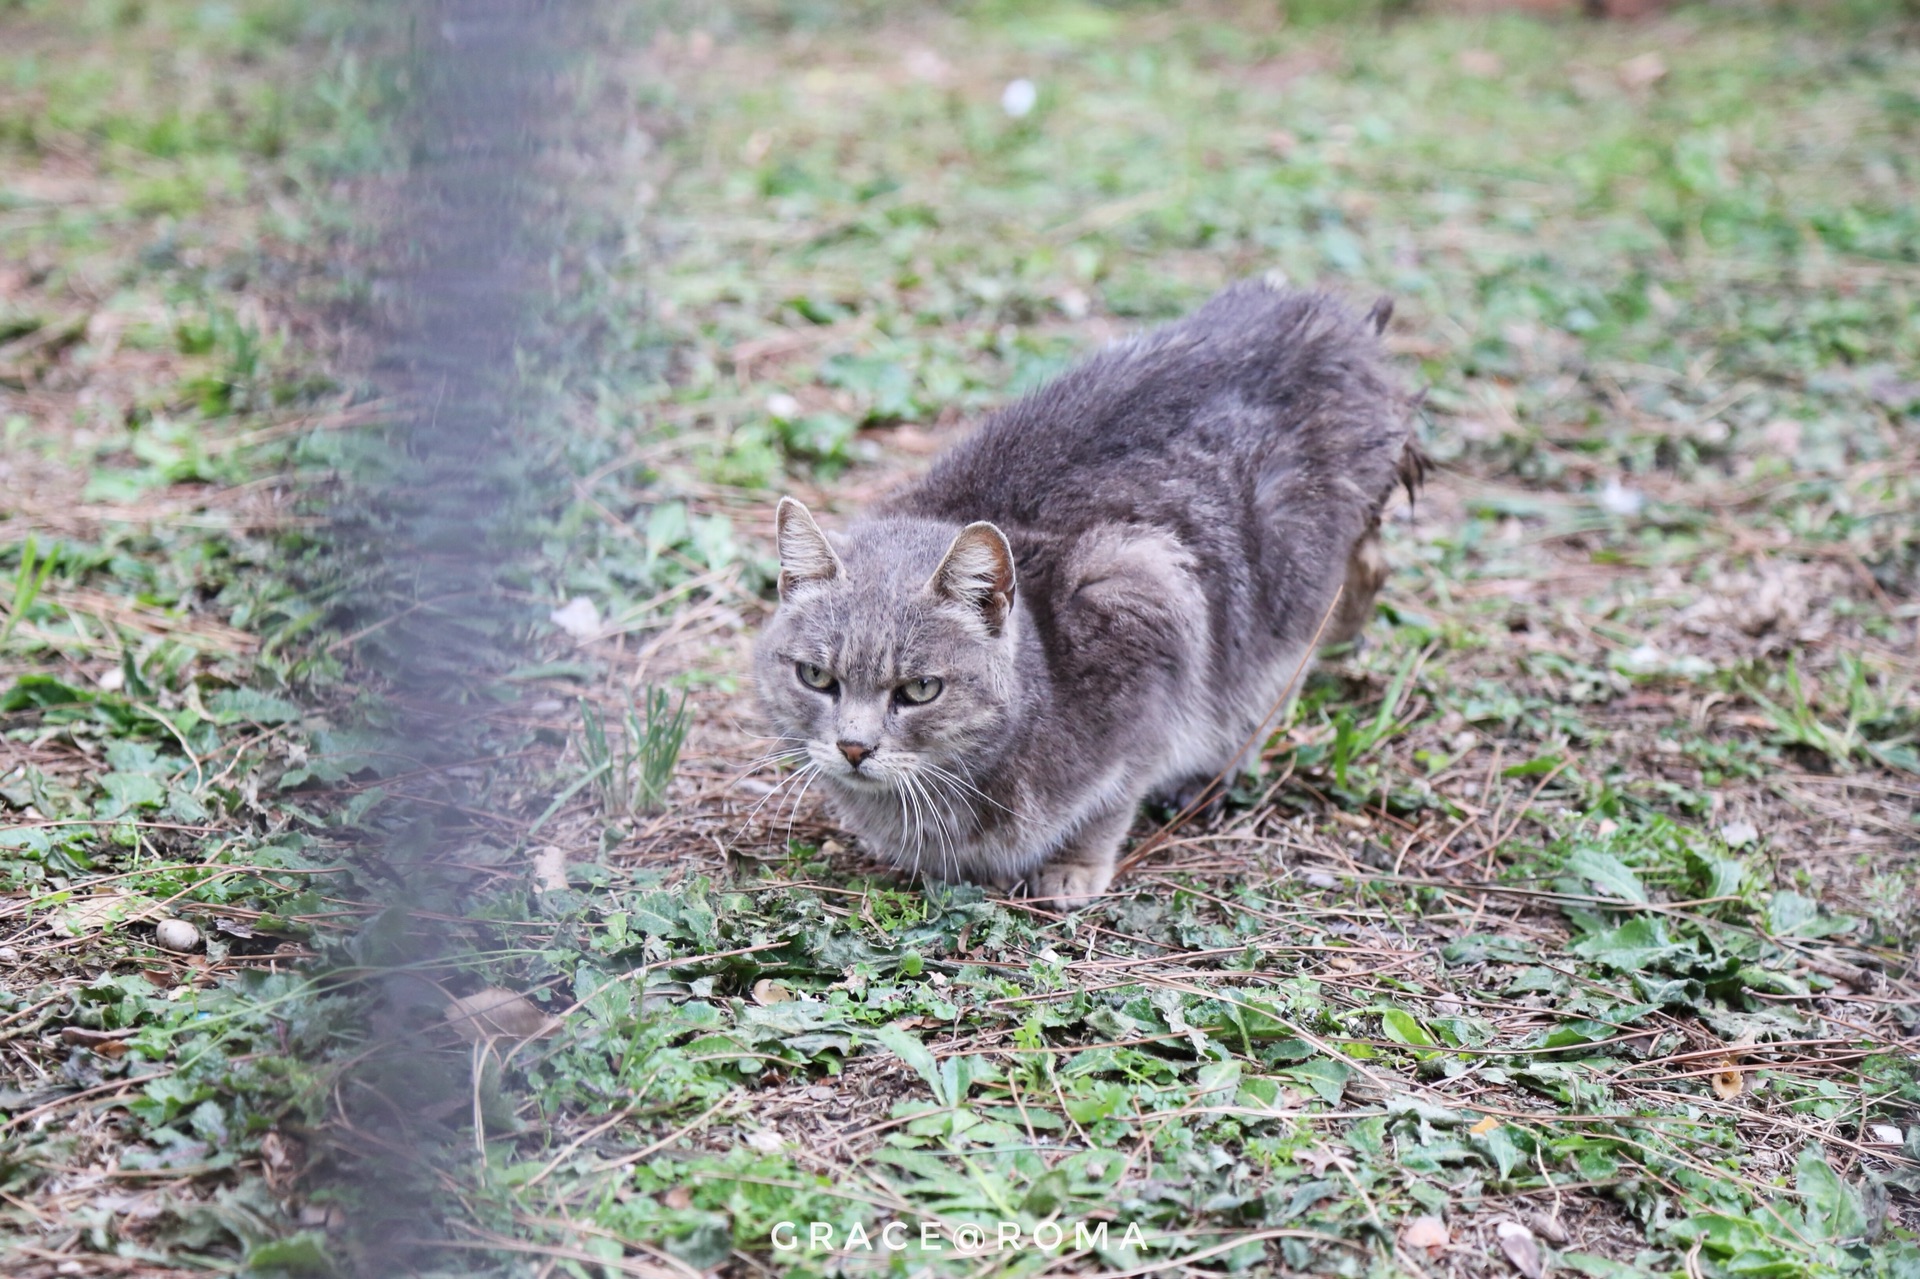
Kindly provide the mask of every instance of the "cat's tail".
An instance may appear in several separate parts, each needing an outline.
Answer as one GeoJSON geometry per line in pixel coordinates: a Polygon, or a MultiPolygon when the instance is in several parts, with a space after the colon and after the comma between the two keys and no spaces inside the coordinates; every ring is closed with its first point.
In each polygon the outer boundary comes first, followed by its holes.
{"type": "MultiPolygon", "coordinates": [[[[1396,477],[1406,491],[1410,507],[1414,504],[1432,466],[1431,458],[1419,445],[1413,431],[1409,428],[1404,446],[1396,466],[1396,477]]],[[[1392,296],[1383,294],[1376,299],[1364,318],[1376,337],[1383,337],[1393,315],[1395,304],[1392,296]]],[[[1426,388],[1422,388],[1407,401],[1408,421],[1417,416],[1426,396],[1426,388]]]]}
{"type": "MultiPolygon", "coordinates": [[[[1355,641],[1374,612],[1376,598],[1390,571],[1381,544],[1381,524],[1391,488],[1378,499],[1367,525],[1350,552],[1339,603],[1321,643],[1324,648],[1355,641]]],[[[1393,473],[1413,508],[1432,466],[1431,458],[1421,447],[1412,426],[1427,393],[1424,388],[1404,400],[1407,428],[1393,473]]],[[[1379,297],[1364,317],[1375,338],[1383,336],[1395,308],[1391,296],[1379,297]]]]}
{"type": "Polygon", "coordinates": [[[1383,335],[1391,319],[1394,308],[1394,301],[1390,295],[1381,295],[1367,313],[1366,320],[1371,326],[1376,336],[1383,335]]]}
{"type": "MultiPolygon", "coordinates": [[[[1417,496],[1433,466],[1431,457],[1419,444],[1417,436],[1410,425],[1396,468],[1396,476],[1406,491],[1410,508],[1416,503],[1417,496]]],[[[1417,417],[1426,397],[1425,387],[1411,397],[1408,406],[1410,422],[1417,417]]]]}

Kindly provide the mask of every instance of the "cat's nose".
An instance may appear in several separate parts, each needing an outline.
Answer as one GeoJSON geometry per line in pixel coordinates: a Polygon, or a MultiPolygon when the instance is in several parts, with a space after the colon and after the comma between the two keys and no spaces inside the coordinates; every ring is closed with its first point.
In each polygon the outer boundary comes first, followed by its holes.
{"type": "Polygon", "coordinates": [[[848,761],[850,765],[857,769],[861,763],[871,752],[871,748],[855,742],[842,740],[836,743],[838,749],[848,761]]]}

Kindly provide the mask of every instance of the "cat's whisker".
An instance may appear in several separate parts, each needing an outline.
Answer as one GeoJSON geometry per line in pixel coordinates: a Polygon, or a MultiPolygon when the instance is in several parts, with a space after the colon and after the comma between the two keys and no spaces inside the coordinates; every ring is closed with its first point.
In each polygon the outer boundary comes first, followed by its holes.
{"type": "Polygon", "coordinates": [[[787,846],[790,850],[793,840],[793,825],[798,816],[800,808],[812,784],[821,774],[819,766],[815,764],[813,773],[804,784],[793,794],[789,809],[786,832],[787,846]]]}
{"type": "Polygon", "coordinates": [[[927,819],[930,815],[926,809],[924,798],[911,773],[898,774],[899,792],[912,813],[916,867],[924,864],[932,848],[927,836],[927,819]]]}
{"type": "MultiPolygon", "coordinates": [[[[953,864],[956,879],[959,872],[959,858],[955,845],[961,838],[959,814],[955,812],[955,802],[968,811],[968,817],[972,817],[971,805],[956,792],[949,790],[945,805],[946,816],[948,860],[953,864]]],[[[940,773],[929,775],[929,782],[937,793],[942,785],[951,785],[940,781],[940,773]]]]}
{"type": "Polygon", "coordinates": [[[963,789],[979,799],[1017,819],[1020,815],[974,785],[963,777],[922,758],[919,762],[919,767],[927,771],[931,776],[939,778],[952,785],[963,789]]]}
{"type": "Polygon", "coordinates": [[[895,788],[895,794],[900,798],[903,840],[909,832],[910,820],[914,863],[916,869],[922,865],[926,848],[926,843],[920,805],[917,793],[913,788],[911,774],[898,774],[895,779],[899,784],[895,788]]]}
{"type": "Polygon", "coordinates": [[[731,784],[736,785],[749,778],[769,765],[790,761],[798,761],[807,757],[807,752],[803,749],[790,749],[785,751],[771,752],[744,763],[731,784]]]}
{"type": "Polygon", "coordinates": [[[953,839],[957,834],[951,802],[946,802],[942,813],[942,797],[934,783],[936,779],[931,775],[924,777],[918,776],[916,770],[903,774],[903,778],[923,800],[941,845],[941,866],[944,877],[949,871],[957,875],[958,861],[953,839]]]}
{"type": "Polygon", "coordinates": [[[809,778],[818,772],[820,767],[817,763],[811,762],[784,777],[756,802],[744,817],[740,826],[735,835],[736,840],[744,835],[762,808],[787,788],[802,778],[809,778]]]}

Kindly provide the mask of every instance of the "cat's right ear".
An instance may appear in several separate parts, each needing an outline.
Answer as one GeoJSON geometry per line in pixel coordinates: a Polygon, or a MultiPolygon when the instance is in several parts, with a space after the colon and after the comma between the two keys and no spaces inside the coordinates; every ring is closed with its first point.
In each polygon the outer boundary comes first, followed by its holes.
{"type": "Polygon", "coordinates": [[[1015,588],[1014,558],[1007,538],[995,524],[980,520],[965,527],[954,540],[926,588],[932,592],[977,611],[990,636],[1002,635],[1013,600],[1015,588]]]}
{"type": "Polygon", "coordinates": [[[839,558],[805,506],[791,497],[783,497],[778,504],[776,519],[777,546],[780,563],[778,590],[783,601],[810,584],[823,583],[844,574],[844,568],[839,558]]]}

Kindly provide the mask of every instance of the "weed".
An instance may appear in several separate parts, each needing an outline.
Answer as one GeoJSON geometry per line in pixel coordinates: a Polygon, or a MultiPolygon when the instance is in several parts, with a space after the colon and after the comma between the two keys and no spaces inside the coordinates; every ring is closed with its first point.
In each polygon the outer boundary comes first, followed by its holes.
{"type": "Polygon", "coordinates": [[[670,690],[649,686],[637,701],[629,703],[622,718],[615,721],[611,738],[597,706],[583,698],[580,702],[582,725],[579,748],[603,812],[615,820],[658,812],[662,806],[692,719],[684,690],[676,701],[670,690]]]}
{"type": "Polygon", "coordinates": [[[20,562],[16,573],[4,623],[0,623],[0,652],[4,650],[37,598],[54,568],[58,557],[58,547],[50,548],[43,557],[39,555],[37,541],[30,533],[20,549],[20,562]]]}

